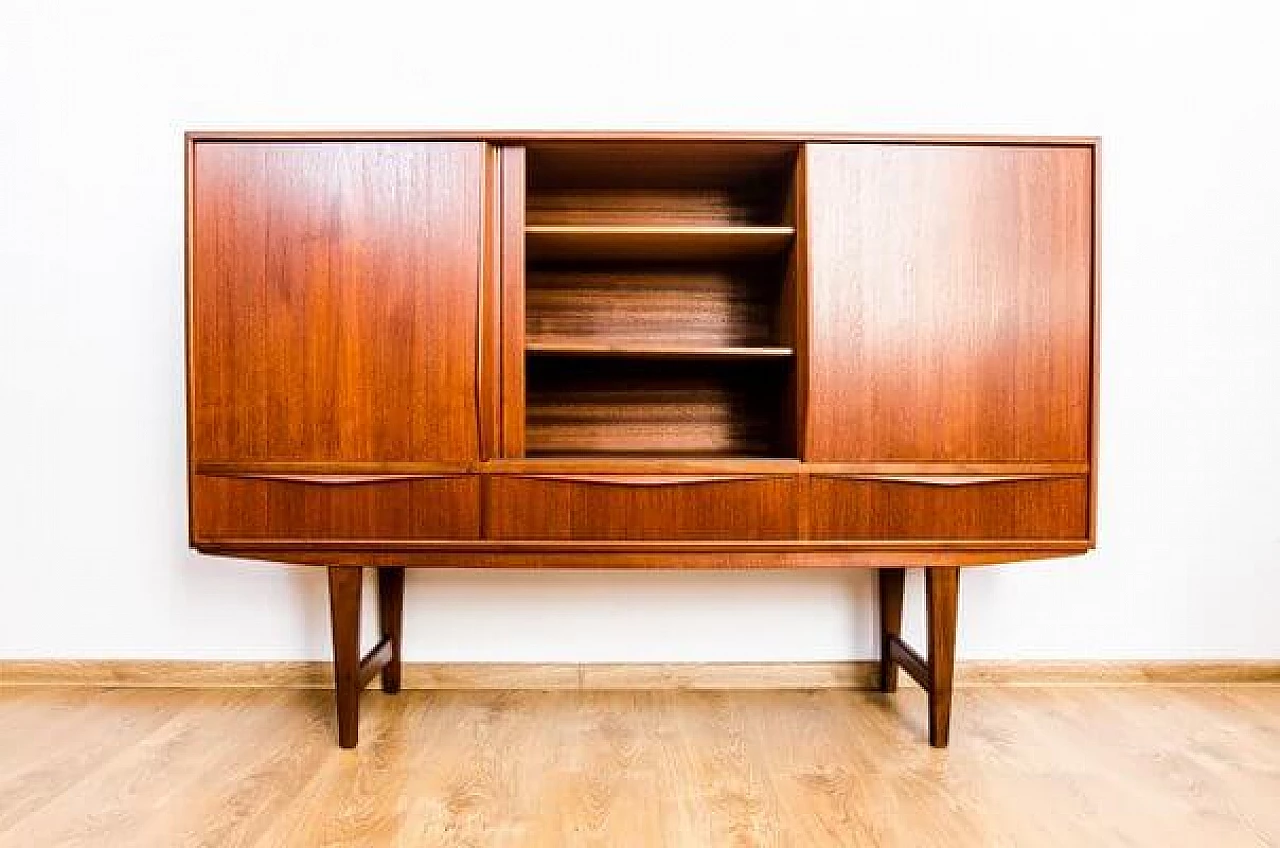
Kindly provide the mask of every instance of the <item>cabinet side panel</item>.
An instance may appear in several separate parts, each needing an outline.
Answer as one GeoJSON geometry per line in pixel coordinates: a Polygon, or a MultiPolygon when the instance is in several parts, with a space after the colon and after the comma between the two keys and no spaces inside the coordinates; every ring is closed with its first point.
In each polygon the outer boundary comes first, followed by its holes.
{"type": "Polygon", "coordinates": [[[812,314],[810,402],[805,458],[814,461],[1086,461],[1088,457],[1091,344],[1092,157],[1088,146],[812,144],[806,155],[812,314]]]}
{"type": "Polygon", "coordinates": [[[195,460],[323,460],[354,461],[469,460],[478,457],[476,362],[483,188],[483,144],[469,142],[204,142],[194,145],[191,234],[190,374],[192,397],[192,453],[195,460]]]}

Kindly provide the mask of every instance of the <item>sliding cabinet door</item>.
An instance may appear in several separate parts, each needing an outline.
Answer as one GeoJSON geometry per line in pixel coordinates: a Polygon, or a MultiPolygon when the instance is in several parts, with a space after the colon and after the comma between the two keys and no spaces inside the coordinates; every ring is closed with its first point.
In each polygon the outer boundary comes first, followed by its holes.
{"type": "Polygon", "coordinates": [[[226,462],[297,461],[335,462],[464,461],[478,457],[476,368],[483,172],[483,144],[426,142],[254,142],[201,141],[193,144],[191,170],[189,371],[193,460],[226,462]]]}
{"type": "Polygon", "coordinates": [[[1091,356],[1092,148],[1085,146],[850,144],[809,144],[805,160],[811,277],[810,404],[804,454],[809,461],[1085,461],[1088,453],[1091,356]]]}

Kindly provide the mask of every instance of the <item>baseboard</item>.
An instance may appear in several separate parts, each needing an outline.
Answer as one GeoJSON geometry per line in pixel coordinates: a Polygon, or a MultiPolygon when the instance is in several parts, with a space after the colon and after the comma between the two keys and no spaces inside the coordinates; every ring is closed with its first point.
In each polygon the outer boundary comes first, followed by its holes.
{"type": "MultiPolygon", "coordinates": [[[[872,661],[750,663],[406,663],[403,672],[403,688],[427,690],[474,689],[605,690],[874,689],[878,681],[878,664],[872,661]]],[[[0,687],[51,686],[194,688],[331,688],[331,666],[326,662],[63,660],[0,660],[0,687]]],[[[969,661],[957,663],[957,687],[1167,685],[1280,684],[1280,660],[1189,661],[969,661]]]]}

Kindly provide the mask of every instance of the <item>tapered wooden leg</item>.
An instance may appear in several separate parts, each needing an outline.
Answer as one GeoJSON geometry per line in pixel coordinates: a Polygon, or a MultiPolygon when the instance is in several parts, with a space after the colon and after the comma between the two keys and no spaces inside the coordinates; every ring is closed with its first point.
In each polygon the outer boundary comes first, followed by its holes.
{"type": "Polygon", "coordinates": [[[879,573],[879,599],[881,640],[880,645],[880,688],[882,692],[891,693],[897,691],[898,666],[892,657],[891,647],[892,637],[899,637],[901,632],[902,613],[904,594],[905,568],[880,568],[879,573]]]}
{"type": "Polygon", "coordinates": [[[377,571],[378,579],[380,628],[382,638],[389,640],[391,652],[389,659],[381,671],[381,686],[385,693],[398,693],[401,687],[401,650],[403,623],[403,612],[405,567],[379,567],[377,571]]]}
{"type": "Polygon", "coordinates": [[[328,569],[339,746],[343,748],[354,748],[358,741],[359,717],[359,698],[363,686],[361,678],[360,627],[362,568],[353,566],[333,566],[328,569]]]}
{"type": "Polygon", "coordinates": [[[958,596],[959,569],[955,567],[931,567],[926,570],[928,660],[931,682],[929,689],[929,729],[930,745],[941,748],[948,746],[953,684],[958,596]]]}

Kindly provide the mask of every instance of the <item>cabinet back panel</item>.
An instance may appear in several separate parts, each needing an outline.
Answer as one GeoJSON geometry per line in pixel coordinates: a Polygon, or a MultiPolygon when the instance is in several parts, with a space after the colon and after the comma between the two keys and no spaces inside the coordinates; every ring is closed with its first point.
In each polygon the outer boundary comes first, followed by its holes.
{"type": "Polygon", "coordinates": [[[1087,459],[1091,362],[1092,150],[1066,147],[812,144],[806,150],[809,266],[811,270],[808,411],[805,459],[816,461],[902,460],[917,461],[1066,461],[1087,459]]]}
{"type": "Polygon", "coordinates": [[[463,460],[477,458],[476,366],[483,148],[479,143],[394,142],[205,142],[193,146],[190,240],[192,277],[189,338],[193,458],[223,460],[463,460]]]}

